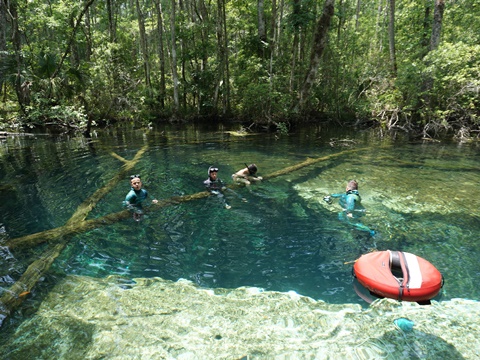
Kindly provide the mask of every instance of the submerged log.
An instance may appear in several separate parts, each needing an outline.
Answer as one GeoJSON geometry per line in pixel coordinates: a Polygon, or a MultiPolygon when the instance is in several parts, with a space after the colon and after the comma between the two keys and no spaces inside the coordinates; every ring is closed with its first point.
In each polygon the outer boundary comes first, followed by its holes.
{"type": "MultiPolygon", "coordinates": [[[[47,250],[43,252],[41,256],[30,265],[24,273],[0,298],[0,325],[5,317],[24,300],[25,296],[20,295],[30,292],[38,281],[50,267],[53,262],[61,253],[72,236],[77,233],[86,231],[93,228],[98,227],[98,218],[97,222],[85,221],[87,215],[104,195],[108,193],[119,181],[123,179],[128,171],[132,170],[141,157],[148,148],[147,145],[140,149],[132,160],[124,160],[124,164],[118,174],[111,179],[105,186],[98,190],[82,204],[77,209],[64,226],[28,236],[23,238],[29,240],[34,239],[36,244],[44,242],[46,240],[58,240],[52,241],[47,250]]],[[[110,218],[103,219],[106,223],[109,219],[113,222],[128,215],[128,211],[124,211],[110,218]]]]}
{"type": "Polygon", "coordinates": [[[343,151],[339,153],[329,155],[318,158],[308,158],[304,161],[300,163],[285,168],[270,174],[264,176],[263,179],[270,179],[296,171],[308,166],[324,161],[331,160],[337,157],[350,153],[358,152],[366,149],[362,148],[357,149],[352,149],[343,151]]]}
{"type": "Polygon", "coordinates": [[[60,243],[50,245],[48,249],[42,253],[40,257],[32,263],[18,280],[7,290],[5,292],[0,299],[0,327],[2,323],[2,320],[10,314],[12,310],[20,305],[36,284],[41,279],[57,257],[61,254],[62,251],[68,243],[66,240],[60,243]]]}
{"type": "MultiPolygon", "coordinates": [[[[112,224],[124,219],[131,217],[131,212],[128,210],[123,210],[118,212],[109,214],[99,218],[79,221],[78,223],[72,223],[56,228],[29,235],[23,237],[10,240],[5,244],[12,250],[17,250],[22,248],[31,247],[47,242],[55,242],[55,240],[85,232],[93,229],[112,224]]],[[[210,192],[204,191],[195,194],[182,196],[177,196],[167,199],[161,200],[156,204],[152,204],[149,210],[153,211],[172,205],[199,199],[210,196],[210,192]]]]}
{"type": "MultiPolygon", "coordinates": [[[[45,242],[53,242],[58,238],[81,233],[101,226],[108,225],[128,217],[130,213],[126,210],[107,215],[103,217],[91,220],[85,220],[88,213],[105,194],[115,185],[114,180],[119,181],[127,170],[129,171],[133,166],[130,164],[127,169],[123,171],[113,179],[106,186],[99,190],[83,203],[69,221],[64,226],[17,238],[7,241],[5,245],[12,250],[26,247],[30,247],[41,244],[45,242]]],[[[344,155],[360,151],[365,149],[351,149],[318,158],[310,158],[302,162],[264,176],[263,179],[270,179],[296,171],[319,162],[331,160],[344,155]]],[[[192,195],[177,196],[162,200],[159,200],[158,204],[152,204],[149,211],[154,211],[167,206],[180,203],[194,200],[206,197],[210,195],[206,190],[192,195]]],[[[237,188],[245,185],[231,184],[226,188],[237,188]]]]}
{"type": "Polygon", "coordinates": [[[146,145],[138,151],[132,160],[126,160],[120,157],[121,161],[125,163],[119,173],[116,174],[106,185],[99,189],[91,196],[78,207],[76,211],[67,222],[66,226],[78,224],[77,223],[84,220],[90,212],[96,205],[101,198],[102,198],[116,186],[120,181],[124,179],[125,175],[132,170],[148,148],[148,146],[146,145]]]}
{"type": "MultiPolygon", "coordinates": [[[[38,281],[50,267],[53,262],[60,254],[74,235],[96,228],[114,223],[131,216],[130,211],[124,210],[98,218],[86,220],[87,216],[102,197],[108,193],[118,182],[124,178],[126,173],[132,169],[147,149],[145,145],[132,160],[126,160],[117,155],[116,158],[125,163],[119,173],[115,176],[102,188],[97,191],[77,208],[75,212],[64,226],[10,240],[6,244],[11,250],[26,247],[31,247],[49,241],[48,249],[36,260],[30,265],[20,279],[5,292],[0,299],[0,327],[3,319],[9,315],[14,308],[21,304],[25,296],[20,295],[30,292],[38,281]]],[[[313,159],[308,159],[300,163],[264,176],[264,179],[269,179],[284,175],[322,161],[330,160],[353,152],[357,152],[364,149],[350,149],[335,154],[313,159]]],[[[204,191],[190,195],[176,196],[162,200],[151,206],[150,210],[154,211],[172,205],[199,199],[210,196],[210,192],[204,191]]],[[[242,185],[234,184],[227,187],[234,188],[242,185]]]]}

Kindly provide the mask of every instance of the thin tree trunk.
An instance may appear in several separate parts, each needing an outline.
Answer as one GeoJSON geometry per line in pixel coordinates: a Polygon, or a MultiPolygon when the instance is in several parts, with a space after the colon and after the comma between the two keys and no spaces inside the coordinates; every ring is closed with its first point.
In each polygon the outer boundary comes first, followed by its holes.
{"type": "MultiPolygon", "coordinates": [[[[290,75],[289,90],[292,94],[296,86],[296,67],[298,58],[299,50],[299,30],[300,32],[299,26],[294,26],[294,35],[292,45],[292,54],[291,71],[290,75]]],[[[300,0],[293,0],[293,7],[292,12],[294,16],[298,16],[300,14],[301,2],[300,0]]]]}
{"type": "Polygon", "coordinates": [[[14,48],[17,71],[15,82],[14,86],[17,97],[18,103],[22,112],[25,113],[25,107],[28,103],[29,100],[28,95],[28,87],[24,87],[24,82],[22,78],[23,65],[22,50],[22,46],[20,32],[18,22],[18,14],[16,4],[16,2],[9,2],[5,1],[4,6],[5,4],[6,15],[10,22],[11,26],[12,36],[11,36],[13,48],[14,48]]]}
{"type": "Polygon", "coordinates": [[[109,38],[111,43],[114,43],[116,40],[116,27],[114,21],[112,0],[106,0],[106,4],[108,21],[109,38]]]}
{"type": "Polygon", "coordinates": [[[264,0],[257,0],[257,22],[259,46],[259,56],[264,57],[265,53],[265,45],[267,42],[266,27],[265,25],[264,0]]]}
{"type": "Polygon", "coordinates": [[[339,43],[341,36],[341,31],[344,25],[345,21],[345,6],[343,2],[343,0],[340,0],[337,9],[338,7],[338,15],[337,34],[337,43],[339,43]]]}
{"type": "Polygon", "coordinates": [[[431,17],[431,6],[430,2],[426,2],[424,15],[423,26],[423,31],[420,43],[422,47],[422,54],[423,54],[422,58],[428,53],[430,49],[429,46],[429,38],[432,36],[429,37],[431,22],[430,15],[431,17]]]}
{"type": "Polygon", "coordinates": [[[335,0],[326,0],[324,6],[323,13],[317,23],[314,35],[310,60],[310,64],[299,96],[299,106],[300,110],[303,109],[306,102],[310,94],[311,87],[312,87],[315,80],[320,61],[328,40],[328,31],[330,27],[331,20],[334,14],[334,6],[335,0]]]}
{"type": "Polygon", "coordinates": [[[154,3],[155,3],[157,20],[158,42],[158,51],[160,66],[160,79],[159,100],[162,110],[165,106],[166,89],[165,68],[166,70],[165,61],[164,42],[163,19],[163,15],[162,6],[159,0],[155,0],[154,3]]]}
{"type": "MultiPolygon", "coordinates": [[[[4,52],[6,51],[7,39],[7,8],[5,3],[4,0],[0,0],[0,63],[3,63],[4,52]]],[[[0,90],[2,87],[2,83],[0,83],[0,90]]]]}
{"type": "Polygon", "coordinates": [[[389,28],[388,26],[389,38],[390,61],[392,74],[395,78],[397,75],[396,50],[395,41],[395,0],[390,0],[389,5],[390,3],[389,10],[389,28]]]}
{"type": "Polygon", "coordinates": [[[92,42],[92,37],[90,13],[90,9],[88,9],[85,15],[85,28],[84,32],[86,40],[86,43],[85,58],[88,63],[91,59],[93,45],[92,42]]]}
{"type": "Polygon", "coordinates": [[[229,47],[226,19],[227,19],[226,15],[225,2],[223,2],[222,10],[223,16],[224,21],[223,22],[224,56],[225,72],[224,78],[225,86],[225,94],[223,103],[224,105],[224,110],[223,114],[230,113],[231,108],[230,107],[230,75],[229,60],[228,45],[229,47]]]}
{"type": "Polygon", "coordinates": [[[432,31],[430,43],[430,51],[437,49],[440,42],[441,36],[441,32],[443,20],[443,16],[445,5],[445,0],[436,0],[435,3],[434,17],[432,27],[432,31]]]}
{"type": "Polygon", "coordinates": [[[150,70],[150,65],[146,35],[145,26],[144,22],[143,15],[140,5],[139,0],[136,0],[136,6],[138,22],[140,37],[140,45],[142,53],[144,69],[145,81],[145,85],[146,85],[149,97],[151,97],[152,92],[150,70]]]}
{"type": "Polygon", "coordinates": [[[218,58],[219,59],[217,84],[214,97],[215,105],[218,106],[218,102],[220,98],[220,91],[223,87],[222,102],[222,109],[221,113],[224,115],[229,111],[229,74],[228,51],[228,41],[227,36],[225,3],[224,0],[217,0],[218,15],[217,30],[218,58]]]}
{"type": "Polygon", "coordinates": [[[356,12],[355,17],[355,31],[358,31],[359,25],[360,14],[361,4],[361,0],[357,0],[356,12]]]}
{"type": "Polygon", "coordinates": [[[172,73],[173,84],[174,96],[174,111],[176,114],[179,110],[179,91],[178,78],[177,65],[176,42],[175,20],[176,14],[176,0],[172,0],[172,13],[170,14],[171,18],[171,41],[172,73]]]}
{"type": "MultiPolygon", "coordinates": [[[[445,8],[444,0],[435,0],[435,6],[433,20],[431,37],[430,38],[430,48],[425,55],[427,55],[429,51],[435,50],[438,46],[440,41],[442,24],[443,18],[444,6],[445,8]]],[[[423,82],[422,91],[423,95],[421,99],[419,99],[418,106],[419,108],[425,106],[429,107],[431,102],[431,98],[429,94],[430,91],[433,87],[434,81],[431,76],[427,76],[423,82]]]]}

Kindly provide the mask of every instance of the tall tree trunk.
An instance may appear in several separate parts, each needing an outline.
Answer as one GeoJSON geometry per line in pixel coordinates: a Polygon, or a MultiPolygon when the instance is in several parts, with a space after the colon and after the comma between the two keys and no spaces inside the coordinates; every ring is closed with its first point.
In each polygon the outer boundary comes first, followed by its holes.
{"type": "Polygon", "coordinates": [[[265,54],[265,44],[267,43],[267,39],[265,21],[264,4],[264,0],[257,0],[257,18],[258,22],[257,26],[258,28],[259,50],[259,56],[263,57],[265,54]]]}
{"type": "Polygon", "coordinates": [[[217,32],[218,56],[219,60],[217,85],[215,91],[215,103],[217,107],[218,105],[220,89],[223,87],[222,106],[221,114],[225,114],[230,111],[230,103],[229,94],[230,90],[229,85],[229,72],[228,49],[228,45],[226,21],[226,17],[225,4],[224,0],[217,0],[218,13],[217,32]]]}
{"type": "Polygon", "coordinates": [[[84,31],[86,39],[86,43],[85,58],[88,63],[91,59],[93,45],[92,42],[92,35],[91,26],[90,9],[88,9],[85,15],[85,29],[84,31]]]}
{"type": "Polygon", "coordinates": [[[331,19],[334,14],[334,6],[335,0],[325,0],[323,13],[317,23],[314,35],[309,66],[302,88],[299,95],[299,108],[301,111],[304,107],[308,97],[309,97],[311,88],[315,80],[320,60],[328,41],[328,31],[330,27],[331,19]]]}
{"type": "Polygon", "coordinates": [[[358,31],[359,25],[360,12],[361,6],[361,0],[357,0],[356,10],[355,19],[355,31],[358,31]]]}
{"type": "MultiPolygon", "coordinates": [[[[2,0],[0,0],[0,64],[3,63],[6,49],[7,30],[7,16],[6,18],[7,11],[6,3],[2,0]]],[[[0,78],[0,93],[3,94],[3,101],[6,101],[6,83],[0,78]]]]}
{"type": "Polygon", "coordinates": [[[224,49],[225,75],[224,79],[225,83],[224,109],[224,114],[229,113],[231,109],[230,104],[230,73],[228,47],[228,37],[226,19],[226,15],[225,2],[222,8],[223,10],[223,16],[224,20],[223,25],[224,49]]]}
{"type": "MultiPolygon", "coordinates": [[[[201,51],[201,57],[198,72],[200,75],[199,79],[201,86],[198,92],[198,113],[201,113],[202,109],[204,105],[204,97],[208,99],[211,93],[210,88],[206,83],[205,79],[205,75],[207,71],[209,66],[208,61],[208,51],[201,51]]],[[[201,42],[203,47],[206,48],[209,42],[209,14],[204,0],[198,0],[198,6],[197,10],[198,20],[201,24],[201,42]]]]}
{"type": "Polygon", "coordinates": [[[443,19],[443,15],[445,6],[445,0],[436,0],[435,3],[434,17],[432,27],[432,31],[430,43],[430,50],[436,50],[440,42],[441,32],[443,19]]]}
{"type": "MultiPolygon", "coordinates": [[[[181,72],[180,70],[183,87],[182,85],[182,95],[181,100],[182,108],[185,109],[187,108],[187,91],[186,84],[187,86],[186,66],[186,62],[187,46],[185,37],[181,36],[179,39],[180,51],[181,56],[180,57],[181,62],[180,66],[181,72]]],[[[182,14],[186,13],[185,9],[189,7],[183,4],[189,0],[179,0],[179,12],[182,14]]],[[[180,17],[183,18],[183,16],[180,17]]]]}
{"type": "Polygon", "coordinates": [[[145,26],[144,22],[143,15],[139,2],[139,0],[136,0],[136,6],[138,22],[140,37],[140,45],[142,53],[145,79],[145,83],[149,97],[151,97],[152,93],[151,82],[150,69],[150,65],[146,35],[145,26]]]}
{"type": "MultiPolygon", "coordinates": [[[[445,6],[444,0],[435,0],[435,6],[432,27],[432,31],[430,41],[430,47],[429,52],[434,50],[439,46],[442,25],[444,8],[445,6]]],[[[430,107],[431,99],[429,93],[433,87],[434,81],[431,76],[427,76],[423,83],[422,89],[422,93],[424,94],[418,103],[418,108],[425,106],[430,107]]]]}
{"type": "Polygon", "coordinates": [[[155,0],[156,13],[157,19],[158,43],[158,51],[160,67],[160,80],[159,99],[160,106],[163,110],[165,106],[166,89],[165,68],[164,36],[163,23],[163,15],[162,6],[159,0],[155,0]]]}
{"type": "Polygon", "coordinates": [[[275,26],[274,32],[275,36],[275,46],[274,50],[276,54],[277,58],[279,55],[280,57],[282,52],[279,46],[281,42],[282,31],[284,14],[284,10],[285,0],[280,0],[280,2],[278,5],[277,0],[274,0],[275,6],[275,12],[272,12],[272,16],[275,15],[276,23],[272,26],[275,26]]]}
{"type": "Polygon", "coordinates": [[[5,1],[4,6],[5,4],[6,15],[11,25],[12,36],[11,37],[15,55],[17,73],[15,78],[15,82],[14,86],[17,97],[18,103],[22,112],[25,113],[25,107],[28,103],[29,99],[28,93],[29,85],[24,82],[22,78],[23,65],[22,50],[22,46],[20,33],[18,21],[18,14],[16,4],[16,2],[12,1],[5,1]]]}
{"type": "MultiPolygon", "coordinates": [[[[290,77],[289,88],[290,93],[293,93],[294,89],[296,89],[296,67],[298,58],[299,48],[299,33],[300,29],[298,25],[293,28],[294,34],[292,45],[292,56],[290,77]]],[[[301,7],[301,0],[293,0],[293,7],[292,12],[294,17],[299,16],[301,7]]]]}
{"type": "Polygon", "coordinates": [[[337,35],[337,43],[339,43],[341,36],[341,31],[344,25],[345,21],[345,6],[343,2],[343,0],[340,0],[337,9],[338,16],[337,35]]]}
{"type": "Polygon", "coordinates": [[[273,67],[276,54],[277,33],[276,28],[277,18],[276,0],[272,0],[272,18],[270,24],[271,31],[270,52],[269,74],[270,84],[270,91],[273,92],[274,90],[274,71],[273,67]]]}
{"type": "Polygon", "coordinates": [[[290,76],[289,89],[290,93],[293,93],[294,89],[296,89],[297,81],[296,82],[297,62],[299,50],[299,34],[297,30],[294,34],[294,36],[292,46],[292,54],[291,69],[290,76]]]}
{"type": "Polygon", "coordinates": [[[108,24],[109,36],[110,42],[114,43],[116,40],[116,27],[114,22],[114,18],[113,14],[114,14],[112,2],[112,0],[106,0],[106,4],[108,20],[108,24]]]}
{"type": "Polygon", "coordinates": [[[176,0],[172,0],[172,11],[170,15],[171,17],[171,52],[172,62],[171,60],[172,72],[173,85],[174,95],[174,111],[176,114],[179,110],[179,91],[177,65],[176,42],[175,20],[176,14],[176,0]]]}
{"type": "Polygon", "coordinates": [[[383,52],[384,42],[384,28],[383,24],[384,12],[387,6],[385,4],[386,0],[378,0],[376,16],[375,29],[374,41],[371,42],[370,47],[370,56],[371,62],[378,62],[378,54],[383,52]]]}
{"type": "Polygon", "coordinates": [[[395,41],[395,0],[390,0],[389,5],[390,3],[389,10],[389,27],[388,25],[389,39],[390,61],[392,74],[395,78],[397,75],[396,50],[395,41]]]}
{"type": "Polygon", "coordinates": [[[431,6],[430,2],[426,2],[424,15],[423,26],[423,30],[422,37],[420,43],[422,47],[422,59],[430,49],[429,46],[429,36],[431,24],[430,21],[432,20],[430,19],[431,13],[431,6]]]}

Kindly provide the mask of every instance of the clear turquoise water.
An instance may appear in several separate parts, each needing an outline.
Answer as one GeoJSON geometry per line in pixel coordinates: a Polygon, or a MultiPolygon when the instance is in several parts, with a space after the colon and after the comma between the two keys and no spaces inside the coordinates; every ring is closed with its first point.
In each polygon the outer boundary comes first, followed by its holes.
{"type": "MultiPolygon", "coordinates": [[[[149,148],[132,172],[140,174],[150,195],[159,199],[192,194],[202,191],[208,167],[214,165],[220,168],[219,177],[231,185],[231,173],[254,161],[264,176],[312,158],[338,156],[246,188],[242,187],[226,193],[225,199],[233,208],[224,210],[222,200],[214,196],[165,207],[157,211],[148,211],[145,219],[138,223],[130,218],[74,236],[41,283],[36,286],[22,308],[25,315],[59,278],[68,273],[102,278],[112,274],[122,274],[127,280],[139,277],[185,278],[205,287],[225,287],[256,286],[267,290],[292,291],[332,303],[365,303],[355,291],[352,275],[352,261],[372,249],[391,249],[412,252],[429,260],[441,271],[446,280],[441,299],[462,298],[479,299],[480,270],[478,263],[480,248],[478,237],[480,228],[479,213],[480,198],[476,192],[480,167],[478,146],[410,141],[401,137],[380,138],[378,133],[309,128],[287,135],[263,134],[240,137],[229,134],[222,128],[176,127],[171,126],[156,130],[112,129],[100,131],[90,140],[80,137],[56,137],[38,135],[34,138],[15,137],[0,142],[1,196],[0,243],[26,235],[63,226],[81,203],[115,176],[123,164],[113,153],[130,160],[143,145],[148,144],[149,148]],[[343,191],[346,181],[354,177],[359,181],[363,202],[368,212],[362,221],[377,232],[374,237],[346,225],[337,218],[338,205],[327,206],[321,201],[322,193],[343,191]]],[[[6,291],[21,275],[26,268],[45,248],[41,246],[10,252],[4,247],[0,252],[0,292],[6,291]]],[[[96,218],[122,210],[122,201],[130,188],[127,176],[94,207],[88,218],[96,218]]]]}

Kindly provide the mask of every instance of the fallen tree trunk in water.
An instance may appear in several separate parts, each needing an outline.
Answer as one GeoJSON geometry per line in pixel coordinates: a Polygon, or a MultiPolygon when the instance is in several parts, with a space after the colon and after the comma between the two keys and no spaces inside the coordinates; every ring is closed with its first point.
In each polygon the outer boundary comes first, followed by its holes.
{"type": "MultiPolygon", "coordinates": [[[[47,250],[43,252],[41,256],[31,264],[20,278],[4,293],[0,299],[0,326],[5,317],[9,315],[13,309],[19,305],[25,297],[21,294],[26,294],[30,292],[38,281],[50,267],[53,262],[61,253],[67,244],[69,240],[74,234],[85,231],[98,226],[98,222],[84,221],[87,215],[104,195],[108,193],[118,182],[124,178],[126,173],[132,170],[143,154],[148,149],[147,145],[140,149],[132,160],[127,160],[123,159],[124,164],[118,174],[111,179],[105,186],[98,190],[90,197],[85,202],[80,205],[72,216],[63,227],[57,228],[28,236],[20,239],[27,239],[27,243],[33,239],[35,244],[46,242],[44,241],[59,239],[56,243],[50,244],[47,250]]],[[[110,218],[108,216],[103,219],[105,222],[110,219],[113,222],[128,215],[128,210],[117,214],[110,218]]]]}
{"type": "MultiPolygon", "coordinates": [[[[45,242],[55,242],[55,239],[60,239],[67,236],[72,236],[81,233],[103,226],[112,224],[132,216],[130,210],[123,210],[118,212],[106,215],[102,217],[94,219],[84,220],[77,223],[68,223],[62,227],[56,228],[14,239],[7,242],[6,245],[12,250],[39,245],[45,242]]],[[[152,204],[149,211],[154,211],[168,206],[198,199],[204,198],[210,196],[210,192],[204,191],[192,195],[178,196],[163,200],[159,200],[158,204],[152,204]]]]}
{"type": "MultiPolygon", "coordinates": [[[[6,244],[11,250],[38,245],[46,242],[50,243],[48,249],[36,260],[31,264],[20,278],[0,297],[0,327],[4,318],[9,315],[14,308],[20,305],[25,297],[21,294],[26,294],[32,290],[35,285],[50,267],[53,262],[61,253],[73,236],[96,228],[114,223],[131,216],[130,211],[124,210],[95,219],[85,220],[88,214],[103,196],[109,192],[118,182],[124,178],[126,173],[132,169],[147,149],[145,146],[129,161],[122,158],[116,154],[111,155],[125,163],[119,173],[115,176],[103,187],[97,191],[77,208],[75,212],[64,226],[10,240],[6,244]]],[[[364,150],[362,149],[352,149],[318,158],[309,159],[297,164],[264,176],[265,180],[287,174],[322,161],[330,160],[343,155],[364,150]]],[[[199,199],[211,196],[207,190],[190,195],[178,196],[161,200],[156,204],[152,204],[150,210],[154,211],[172,205],[199,199]]],[[[236,188],[242,185],[234,184],[227,188],[236,188]]]]}

